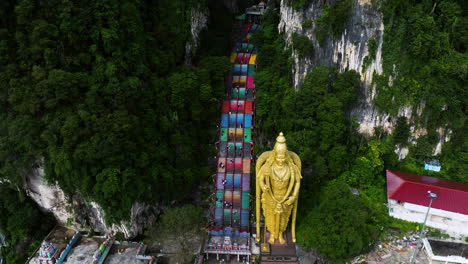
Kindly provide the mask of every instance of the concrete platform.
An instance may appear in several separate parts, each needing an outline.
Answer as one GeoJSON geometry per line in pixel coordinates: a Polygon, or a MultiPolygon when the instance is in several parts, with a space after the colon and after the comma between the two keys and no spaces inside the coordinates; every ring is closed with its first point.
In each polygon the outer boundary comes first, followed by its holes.
{"type": "Polygon", "coordinates": [[[140,260],[135,257],[137,250],[137,248],[133,247],[135,248],[128,248],[123,250],[119,250],[119,251],[113,249],[108,256],[104,264],[137,264],[148,263],[148,261],[146,261],[140,260]]]}
{"type": "Polygon", "coordinates": [[[89,263],[93,260],[93,256],[97,249],[98,249],[99,243],[99,242],[94,239],[88,238],[82,238],[78,245],[73,248],[72,249],[69,254],[67,258],[63,263],[66,264],[76,264],[89,263]]]}

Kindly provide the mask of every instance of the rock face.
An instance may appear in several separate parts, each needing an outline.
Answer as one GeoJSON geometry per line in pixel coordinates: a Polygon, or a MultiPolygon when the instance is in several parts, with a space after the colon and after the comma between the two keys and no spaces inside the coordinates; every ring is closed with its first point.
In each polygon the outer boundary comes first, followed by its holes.
{"type": "Polygon", "coordinates": [[[316,66],[323,64],[336,66],[340,71],[355,70],[361,74],[361,79],[367,87],[371,84],[373,72],[382,73],[381,53],[383,32],[384,28],[382,14],[373,8],[370,2],[365,0],[355,1],[352,15],[347,24],[344,32],[338,40],[328,39],[323,46],[320,46],[315,36],[314,30],[318,26],[313,22],[321,16],[322,12],[321,6],[324,1],[315,1],[305,10],[298,11],[287,5],[284,0],[281,2],[280,15],[280,22],[278,28],[279,32],[284,32],[287,44],[291,44],[291,37],[293,33],[298,33],[306,36],[314,43],[315,55],[313,58],[300,57],[294,54],[293,78],[295,88],[300,85],[306,73],[316,66]],[[365,56],[369,55],[367,43],[372,37],[377,41],[378,47],[376,57],[363,73],[362,71],[363,61],[365,56]],[[303,28],[302,24],[306,20],[312,20],[312,26],[308,28],[303,28]]]}
{"type": "Polygon", "coordinates": [[[292,70],[294,85],[297,89],[302,82],[307,72],[313,69],[314,67],[322,64],[335,66],[341,71],[354,70],[360,73],[364,88],[362,102],[358,108],[353,110],[353,116],[359,117],[360,127],[360,132],[372,135],[374,127],[380,126],[389,131],[393,125],[388,121],[388,115],[378,113],[373,106],[372,102],[375,95],[375,91],[371,83],[373,73],[382,74],[382,40],[384,28],[382,14],[372,7],[371,1],[361,0],[355,0],[352,14],[347,24],[343,33],[339,39],[328,38],[322,46],[319,44],[314,32],[317,26],[314,22],[321,17],[322,11],[320,7],[324,1],[315,1],[308,7],[304,10],[298,11],[287,5],[284,0],[281,2],[280,15],[279,32],[283,32],[287,43],[290,46],[293,32],[307,36],[313,42],[315,54],[312,58],[300,57],[293,51],[293,56],[294,62],[292,70]],[[363,61],[365,57],[369,55],[368,45],[367,44],[370,39],[375,39],[378,45],[375,58],[363,72],[363,61]],[[306,20],[312,20],[312,26],[308,28],[303,28],[302,24],[306,20]]]}
{"type": "MultiPolygon", "coordinates": [[[[380,112],[376,109],[373,103],[376,93],[375,87],[372,83],[373,73],[382,74],[382,46],[384,29],[383,16],[377,9],[373,7],[370,0],[354,0],[354,5],[352,13],[341,36],[336,39],[330,37],[320,46],[313,30],[318,26],[314,22],[323,14],[320,6],[324,4],[324,0],[314,1],[307,7],[302,10],[296,10],[288,5],[285,0],[282,0],[280,8],[280,22],[278,26],[279,33],[283,33],[287,45],[291,45],[293,32],[307,36],[313,44],[315,56],[311,57],[301,57],[293,50],[293,61],[292,74],[294,87],[298,89],[307,73],[317,66],[323,64],[336,67],[341,71],[354,70],[361,74],[363,88],[360,101],[351,112],[351,116],[356,117],[360,125],[359,130],[362,134],[373,135],[375,127],[381,127],[385,132],[392,133],[396,123],[396,118],[392,118],[389,114],[380,112]],[[369,55],[368,43],[369,39],[375,39],[377,46],[376,56],[367,67],[363,69],[364,58],[369,55]],[[305,20],[312,20],[312,25],[306,29],[302,25],[305,20]]],[[[421,102],[415,114],[412,107],[400,107],[398,116],[406,116],[410,121],[416,116],[421,114],[425,103],[421,102]]],[[[411,127],[412,141],[426,132],[421,129],[417,128],[411,127]]],[[[441,146],[447,139],[446,134],[440,134],[440,141],[434,150],[434,154],[440,153],[441,146]]],[[[407,151],[396,149],[397,154],[402,158],[406,157],[407,151]]]]}
{"type": "Polygon", "coordinates": [[[73,215],[71,205],[68,199],[63,191],[56,185],[47,185],[43,178],[44,172],[42,168],[38,168],[31,171],[30,175],[25,180],[25,184],[24,188],[27,195],[37,203],[42,210],[48,212],[52,212],[59,223],[63,224],[67,223],[67,219],[73,219],[73,215]]]}
{"type": "Polygon", "coordinates": [[[134,203],[131,212],[131,218],[130,222],[125,221],[118,224],[107,225],[104,219],[105,214],[100,206],[96,203],[92,201],[85,201],[78,193],[70,194],[66,194],[56,185],[50,185],[46,183],[43,177],[44,173],[42,167],[34,170],[26,180],[24,188],[28,196],[32,198],[39,206],[43,211],[52,212],[59,223],[63,225],[72,225],[79,229],[91,228],[96,232],[104,234],[115,234],[120,231],[128,238],[134,237],[142,233],[144,228],[149,224],[154,222],[160,211],[160,207],[139,203],[134,203]]]}
{"type": "Polygon", "coordinates": [[[209,14],[209,10],[205,7],[198,5],[191,8],[191,35],[192,39],[186,42],[185,49],[185,64],[190,65],[193,56],[197,49],[199,44],[199,40],[201,31],[207,27],[208,18],[209,14]]]}

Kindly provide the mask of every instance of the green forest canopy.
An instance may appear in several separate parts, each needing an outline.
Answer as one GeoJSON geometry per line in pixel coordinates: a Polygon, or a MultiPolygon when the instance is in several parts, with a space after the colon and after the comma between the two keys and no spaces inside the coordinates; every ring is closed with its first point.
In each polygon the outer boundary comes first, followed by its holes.
{"type": "MultiPolygon", "coordinates": [[[[130,208],[134,202],[161,202],[187,199],[196,185],[209,176],[208,157],[212,156],[218,107],[217,103],[224,95],[224,76],[230,68],[228,53],[230,41],[226,34],[231,29],[231,17],[220,1],[206,0],[118,1],[114,0],[92,1],[58,1],[13,0],[0,2],[0,178],[2,193],[7,198],[0,200],[0,227],[9,236],[12,246],[34,236],[41,236],[46,229],[37,228],[32,221],[37,220],[39,212],[26,198],[16,215],[11,213],[10,201],[24,196],[20,189],[32,168],[44,167],[46,180],[56,183],[67,193],[79,192],[87,200],[97,201],[103,209],[108,223],[130,218],[130,208]],[[209,29],[202,32],[202,45],[199,53],[190,54],[194,59],[194,65],[184,66],[186,44],[194,41],[191,35],[191,11],[193,7],[207,8],[214,14],[210,18],[209,29]],[[14,220],[23,214],[30,216],[13,225],[14,220]],[[26,228],[12,228],[21,225],[26,228]]],[[[17,254],[10,259],[22,259],[17,254]]]]}
{"type": "MultiPolygon", "coordinates": [[[[466,11],[462,12],[461,5],[456,1],[443,1],[435,5],[433,1],[424,2],[391,0],[380,2],[384,14],[385,30],[383,48],[384,75],[374,75],[377,91],[376,105],[381,112],[388,113],[398,121],[393,134],[386,134],[378,126],[373,137],[367,138],[357,133],[358,122],[349,115],[351,109],[359,104],[361,87],[360,74],[354,71],[338,72],[334,67],[318,66],[308,73],[299,89],[292,88],[290,51],[285,48],[283,37],[277,33],[278,13],[266,12],[263,31],[254,36],[254,42],[259,46],[258,69],[256,76],[257,101],[256,106],[257,144],[255,150],[257,154],[272,145],[271,141],[279,131],[285,132],[289,148],[300,155],[304,165],[298,220],[298,242],[304,246],[317,248],[331,260],[339,263],[370,248],[386,227],[392,226],[407,230],[408,226],[388,217],[387,213],[384,169],[393,169],[464,182],[468,182],[466,171],[468,145],[464,137],[466,113],[466,35],[458,33],[466,31],[466,11]],[[432,156],[432,151],[441,136],[435,130],[440,127],[452,131],[449,142],[444,144],[441,155],[435,156],[442,162],[442,172],[424,171],[423,160],[432,156]],[[427,104],[422,116],[413,120],[397,116],[399,107],[410,106],[416,109],[421,101],[427,104]],[[408,142],[411,125],[428,129],[427,135],[421,136],[414,145],[408,142]],[[400,162],[394,151],[397,146],[409,146],[409,155],[400,162]],[[445,41],[443,45],[438,44],[432,49],[423,39],[436,42],[445,41]],[[356,188],[361,195],[354,197],[349,188],[356,188]],[[397,80],[391,85],[387,84],[391,74],[397,80]],[[428,24],[423,21],[417,21],[426,16],[428,24]],[[448,52],[437,52],[439,47],[448,52]],[[349,211],[341,208],[354,208],[349,211]],[[394,72],[392,64],[397,65],[394,72]]],[[[299,53],[312,52],[304,40],[295,34],[292,46],[299,53]]],[[[372,52],[368,60],[372,60],[377,46],[374,39],[368,43],[372,52]]]]}
{"type": "MultiPolygon", "coordinates": [[[[56,1],[13,0],[0,2],[0,131],[0,180],[8,185],[2,184],[1,216],[0,227],[16,240],[34,235],[35,230],[48,230],[47,222],[42,226],[31,225],[33,218],[42,217],[30,201],[24,199],[14,207],[10,202],[23,196],[16,191],[32,167],[44,166],[47,180],[58,183],[67,192],[79,191],[85,198],[98,202],[106,213],[107,221],[114,222],[128,218],[132,203],[136,201],[164,201],[187,198],[193,185],[208,177],[207,157],[211,155],[209,145],[213,140],[218,107],[214,102],[224,97],[223,77],[229,68],[226,49],[229,45],[230,18],[216,0],[204,1],[163,0],[155,2],[127,1],[56,1]],[[194,66],[183,66],[186,43],[191,41],[190,26],[190,8],[199,4],[208,6],[213,14],[210,29],[206,32],[201,53],[194,66]]],[[[359,248],[343,242],[334,256],[325,246],[319,250],[334,259],[343,259],[360,252],[379,236],[380,228],[388,224],[388,219],[370,218],[368,214],[385,215],[385,186],[383,168],[391,168],[466,182],[467,143],[464,139],[466,103],[467,17],[461,1],[423,1],[388,0],[381,3],[385,26],[383,49],[384,73],[374,77],[377,87],[376,107],[396,118],[398,107],[406,105],[417,106],[422,99],[426,102],[425,114],[414,124],[428,129],[428,135],[420,138],[405,160],[399,162],[393,151],[396,144],[406,144],[408,135],[408,120],[399,119],[398,133],[391,135],[380,133],[370,140],[356,133],[357,123],[347,115],[358,99],[357,95],[361,88],[359,72],[351,71],[340,73],[333,67],[320,66],[308,74],[298,92],[291,87],[290,70],[290,54],[277,30],[278,16],[271,12],[265,17],[264,29],[253,38],[260,47],[256,77],[257,93],[257,153],[281,130],[286,133],[289,147],[300,154],[304,162],[304,179],[298,223],[303,245],[316,246],[310,241],[324,241],[323,233],[307,230],[305,218],[317,224],[335,215],[336,211],[326,206],[336,191],[348,198],[348,187],[358,188],[362,196],[341,201],[356,208],[355,223],[362,232],[361,237],[353,236],[359,248]],[[441,126],[452,129],[451,141],[445,144],[441,156],[442,173],[429,173],[422,170],[422,159],[432,155],[431,150],[437,140],[435,129],[441,126]],[[390,76],[396,78],[392,86],[387,83],[390,76]]],[[[331,37],[340,33],[350,12],[350,1],[343,1],[343,5],[333,4],[326,10],[340,10],[341,17],[322,16],[322,33],[331,37]]],[[[310,43],[296,35],[296,45],[311,57],[310,43]]],[[[305,0],[299,2],[296,8],[307,5],[305,0]]],[[[332,229],[337,233],[350,230],[332,229]]]]}
{"type": "Polygon", "coordinates": [[[18,2],[6,1],[1,3],[0,84],[2,102],[0,139],[3,143],[0,153],[0,177],[9,180],[12,186],[21,186],[29,167],[44,166],[47,180],[58,183],[67,192],[77,191],[102,205],[109,222],[128,218],[132,203],[136,201],[156,201],[185,198],[196,181],[207,176],[208,145],[214,138],[214,119],[217,115],[217,105],[213,102],[218,101],[224,93],[223,79],[230,66],[226,56],[203,56],[196,67],[183,66],[186,43],[191,41],[190,26],[190,9],[197,1],[160,1],[152,3],[129,1],[41,1],[23,0],[18,2]]]}

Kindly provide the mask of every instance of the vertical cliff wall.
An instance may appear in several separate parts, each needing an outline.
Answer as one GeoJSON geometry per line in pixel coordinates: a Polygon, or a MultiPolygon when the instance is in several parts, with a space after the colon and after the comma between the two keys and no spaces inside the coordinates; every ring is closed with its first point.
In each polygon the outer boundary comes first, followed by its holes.
{"type": "Polygon", "coordinates": [[[191,8],[191,30],[190,28],[191,36],[191,40],[187,41],[185,47],[185,64],[190,65],[194,54],[198,48],[200,40],[200,35],[202,30],[206,29],[209,15],[209,10],[205,7],[198,5],[191,8]]]}
{"type": "MultiPolygon", "coordinates": [[[[297,10],[287,4],[286,0],[282,0],[280,8],[280,22],[278,26],[279,32],[284,34],[285,41],[288,46],[292,45],[292,37],[294,33],[305,35],[314,45],[314,56],[310,57],[300,56],[293,50],[293,65],[292,69],[293,83],[295,89],[299,87],[307,73],[317,66],[323,64],[336,67],[341,71],[354,70],[360,73],[363,86],[362,94],[359,101],[351,112],[351,116],[356,117],[360,125],[359,129],[362,134],[373,135],[375,127],[381,127],[385,131],[391,133],[396,125],[396,118],[392,118],[389,114],[380,112],[376,109],[373,103],[376,95],[376,88],[372,83],[373,73],[382,74],[382,46],[384,30],[383,15],[371,4],[371,0],[354,0],[352,13],[341,36],[337,38],[328,37],[324,43],[320,46],[314,31],[317,27],[316,22],[322,14],[324,1],[314,1],[308,6],[301,10],[297,10]],[[376,42],[375,57],[366,66],[364,62],[366,55],[370,57],[369,40],[376,42]],[[313,23],[306,28],[304,22],[309,20],[313,23]]],[[[401,107],[397,116],[405,116],[410,120],[421,114],[424,107],[424,101],[413,112],[413,107],[401,107]]],[[[441,145],[449,139],[450,131],[441,131],[440,140],[434,150],[434,154],[440,153],[441,145]]],[[[418,137],[427,133],[424,129],[411,126],[411,141],[415,142],[418,137]]],[[[406,156],[409,150],[396,148],[396,151],[402,159],[406,156]]]]}
{"type": "Polygon", "coordinates": [[[344,32],[339,39],[328,38],[324,44],[320,46],[314,32],[317,27],[315,21],[321,16],[322,12],[321,6],[323,1],[313,2],[310,6],[303,10],[298,11],[287,5],[283,0],[280,9],[280,15],[281,19],[278,28],[279,32],[284,33],[287,43],[291,44],[292,33],[298,33],[306,36],[313,42],[315,50],[315,54],[312,58],[300,57],[294,54],[294,65],[293,69],[294,83],[296,87],[301,83],[306,73],[316,66],[322,64],[333,65],[337,67],[342,71],[349,70],[355,70],[361,73],[361,78],[368,87],[372,80],[372,76],[374,71],[378,73],[382,73],[381,55],[382,39],[384,27],[382,19],[382,14],[372,7],[370,0],[365,0],[355,1],[352,15],[347,24],[344,32]],[[369,65],[365,71],[362,71],[364,58],[369,55],[367,42],[373,38],[379,43],[375,60],[369,65]],[[303,24],[305,20],[311,20],[313,24],[309,27],[304,29],[303,24]]]}
{"type": "Polygon", "coordinates": [[[24,188],[28,196],[36,202],[43,211],[52,212],[59,223],[63,225],[72,225],[79,229],[83,229],[90,228],[97,232],[105,234],[114,234],[121,231],[127,238],[134,237],[142,233],[144,228],[155,221],[161,209],[156,205],[150,205],[135,202],[132,207],[130,221],[124,221],[118,224],[114,224],[110,225],[105,222],[105,214],[100,206],[96,202],[84,200],[78,193],[67,194],[57,185],[47,183],[44,178],[44,172],[42,168],[34,169],[26,180],[24,188]]]}
{"type": "Polygon", "coordinates": [[[321,7],[323,1],[315,1],[309,6],[303,10],[296,10],[288,5],[283,0],[281,4],[280,13],[280,21],[278,29],[284,36],[288,45],[291,45],[293,32],[307,36],[312,42],[314,46],[314,57],[300,57],[293,50],[293,58],[294,62],[292,71],[294,86],[299,87],[307,72],[313,69],[313,67],[323,64],[336,66],[340,71],[355,70],[360,73],[364,88],[359,107],[353,110],[352,114],[359,118],[360,126],[360,132],[372,135],[374,126],[381,126],[385,129],[391,129],[391,124],[388,120],[388,116],[379,114],[374,108],[372,103],[375,93],[372,83],[373,72],[382,73],[382,40],[384,28],[382,14],[372,7],[370,0],[355,0],[354,7],[350,18],[341,37],[337,39],[329,37],[322,46],[319,43],[314,32],[317,27],[315,21],[319,19],[323,11],[321,7]],[[377,50],[375,58],[365,70],[363,70],[363,62],[365,57],[369,55],[369,50],[368,43],[370,39],[375,39],[377,43],[377,50]],[[312,25],[305,29],[303,25],[306,20],[312,21],[312,25]]]}

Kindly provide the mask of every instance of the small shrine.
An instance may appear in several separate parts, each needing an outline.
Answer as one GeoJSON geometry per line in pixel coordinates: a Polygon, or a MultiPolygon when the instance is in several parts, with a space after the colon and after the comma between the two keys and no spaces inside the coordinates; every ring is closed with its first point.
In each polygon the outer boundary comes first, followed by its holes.
{"type": "Polygon", "coordinates": [[[429,160],[425,160],[424,165],[425,170],[427,170],[439,172],[441,169],[441,165],[439,160],[435,159],[427,159],[429,160]]]}
{"type": "Polygon", "coordinates": [[[37,264],[55,264],[60,255],[60,252],[55,245],[46,240],[44,240],[41,245],[39,249],[38,254],[39,255],[37,264]]]}

